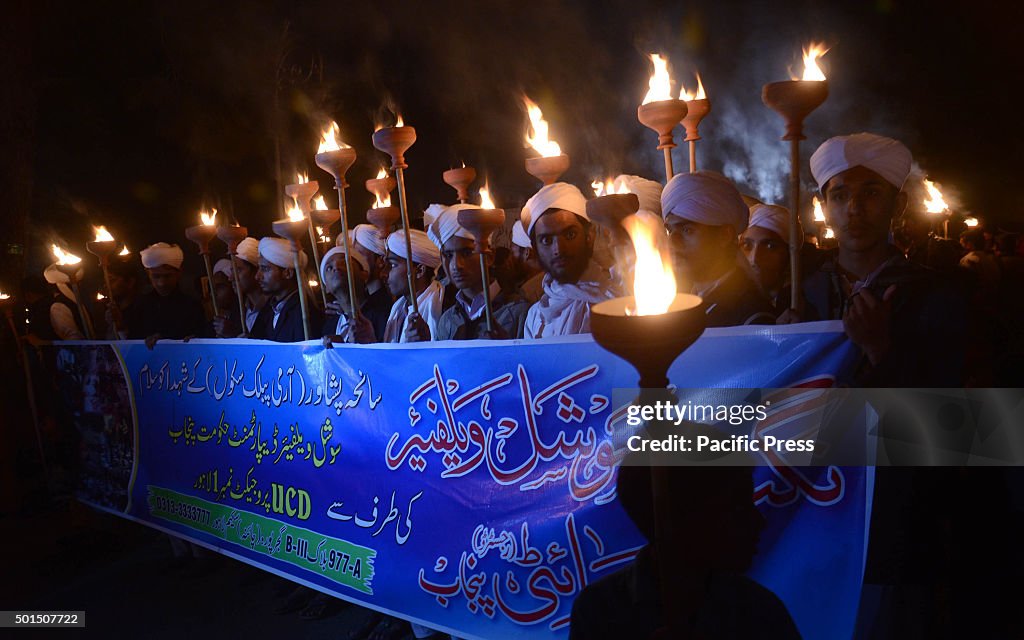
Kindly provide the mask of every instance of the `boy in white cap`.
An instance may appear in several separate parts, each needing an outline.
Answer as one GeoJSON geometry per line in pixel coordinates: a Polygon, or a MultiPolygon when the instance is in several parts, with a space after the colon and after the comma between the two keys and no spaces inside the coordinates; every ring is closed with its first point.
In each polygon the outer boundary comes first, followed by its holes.
{"type": "MultiPolygon", "coordinates": [[[[363,314],[372,319],[378,336],[382,335],[383,328],[393,303],[393,299],[385,283],[387,264],[386,260],[387,250],[385,243],[385,236],[374,226],[366,223],[357,225],[350,233],[354,254],[363,254],[369,267],[366,288],[367,296],[362,308],[363,314]]],[[[341,244],[340,236],[337,243],[341,244]]]]}
{"type": "MultiPolygon", "coordinates": [[[[785,207],[758,203],[750,207],[750,219],[747,227],[740,236],[740,248],[748,263],[752,277],[759,288],[768,299],[780,323],[786,323],[791,318],[788,313],[791,301],[789,241],[790,213],[785,207]]],[[[806,308],[803,319],[808,320],[815,316],[806,308]]],[[[798,237],[803,245],[803,230],[798,227],[798,237]]]]}
{"type": "Polygon", "coordinates": [[[140,252],[140,257],[152,287],[150,292],[140,295],[124,313],[124,321],[129,339],[145,339],[150,346],[158,339],[183,339],[206,334],[206,318],[201,302],[184,294],[179,287],[184,256],[180,247],[161,242],[149,246],[140,252]]]}
{"type": "MultiPolygon", "coordinates": [[[[299,342],[305,340],[302,312],[298,291],[298,284],[294,268],[294,253],[290,242],[281,238],[265,237],[259,241],[259,269],[257,275],[257,281],[262,290],[269,298],[267,306],[261,314],[266,331],[263,338],[278,342],[299,342]]],[[[310,339],[321,337],[323,321],[322,314],[316,305],[308,305],[310,339]]],[[[299,269],[304,269],[308,260],[304,251],[299,250],[299,269]]]]}
{"type": "MultiPolygon", "coordinates": [[[[259,267],[259,242],[256,238],[246,237],[238,244],[235,264],[238,268],[237,281],[242,292],[246,326],[250,338],[263,338],[266,334],[266,328],[257,322],[269,298],[262,292],[256,278],[259,267]]],[[[234,316],[237,312],[223,315],[213,321],[216,334],[221,337],[235,337],[242,333],[241,328],[234,316]]],[[[234,266],[229,264],[225,271],[232,284],[234,284],[234,266]]],[[[234,309],[238,304],[232,301],[230,308],[234,309]]]]}
{"type": "Polygon", "coordinates": [[[586,215],[586,199],[575,186],[565,183],[555,183],[544,187],[528,200],[521,215],[525,228],[544,274],[543,292],[539,300],[529,309],[524,336],[531,338],[539,338],[586,333],[590,332],[590,308],[592,304],[615,297],[616,291],[605,270],[592,260],[596,232],[586,215]]]}
{"type": "Polygon", "coordinates": [[[364,310],[367,298],[365,285],[368,277],[369,265],[364,255],[357,251],[352,251],[351,262],[356,300],[356,305],[361,312],[357,319],[353,321],[349,295],[346,256],[343,246],[335,246],[322,257],[320,270],[321,280],[325,289],[334,299],[327,303],[323,329],[324,345],[329,347],[333,341],[365,344],[379,341],[373,320],[367,317],[364,310]]]}
{"type": "Polygon", "coordinates": [[[446,307],[444,287],[435,279],[436,271],[441,266],[441,252],[424,231],[412,229],[409,232],[412,245],[411,257],[407,249],[404,232],[397,231],[389,235],[386,242],[388,250],[387,286],[395,299],[386,326],[383,341],[391,343],[419,341],[437,335],[437,323],[446,307]],[[408,292],[407,261],[410,256],[414,267],[413,282],[416,290],[418,315],[412,315],[408,292]]]}
{"type": "Polygon", "coordinates": [[[543,293],[543,282],[544,272],[541,268],[521,218],[513,224],[511,254],[511,265],[519,295],[532,304],[539,300],[543,293]]]}

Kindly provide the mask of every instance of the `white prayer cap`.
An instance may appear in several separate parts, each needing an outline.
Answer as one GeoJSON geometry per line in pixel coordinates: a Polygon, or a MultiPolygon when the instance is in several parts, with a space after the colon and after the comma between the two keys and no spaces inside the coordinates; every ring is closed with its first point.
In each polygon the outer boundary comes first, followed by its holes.
{"type": "Polygon", "coordinates": [[[615,191],[621,193],[623,186],[630,193],[637,195],[640,209],[650,211],[659,216],[661,215],[661,194],[663,189],[660,182],[655,181],[632,175],[620,175],[613,181],[615,191]]]}
{"type": "Polygon", "coordinates": [[[259,260],[259,241],[251,237],[245,237],[238,245],[236,250],[238,258],[254,266],[258,266],[259,260]]]}
{"type": "Polygon", "coordinates": [[[178,246],[161,242],[149,246],[140,252],[141,262],[145,268],[150,269],[158,267],[162,265],[167,265],[177,269],[181,268],[184,257],[182,249],[178,246]]]}
{"type": "Polygon", "coordinates": [[[415,263],[435,269],[441,264],[441,257],[439,249],[424,231],[410,229],[409,232],[412,245],[412,256],[409,256],[405,239],[404,232],[400,230],[392,233],[388,237],[386,243],[389,250],[402,258],[409,258],[415,263]]]}
{"type": "MultiPolygon", "coordinates": [[[[271,263],[283,269],[290,269],[294,268],[294,254],[291,242],[282,238],[269,237],[265,237],[260,240],[258,245],[259,255],[271,263]]],[[[301,269],[305,269],[308,259],[305,252],[301,250],[299,252],[299,263],[301,269]]]]}
{"type": "Polygon", "coordinates": [[[528,235],[532,237],[532,231],[538,219],[551,209],[559,209],[569,211],[584,219],[589,220],[586,214],[586,199],[576,186],[562,182],[555,182],[542,188],[526,202],[521,213],[521,218],[528,235]]]}
{"type": "Polygon", "coordinates": [[[230,281],[233,277],[232,261],[228,258],[220,258],[215,264],[213,268],[213,273],[223,273],[230,281]]]}
{"type": "Polygon", "coordinates": [[[447,205],[435,203],[428,206],[423,213],[423,223],[424,229],[429,230],[430,227],[434,222],[447,207],[447,205]]]}
{"type": "MultiPolygon", "coordinates": [[[[44,269],[44,278],[48,283],[56,285],[60,292],[66,297],[74,301],[76,301],[73,291],[68,285],[70,281],[69,277],[64,273],[58,269],[55,262],[44,269]]],[[[84,274],[84,266],[79,268],[76,274],[77,278],[81,279],[84,274]]]]}
{"type": "MultiPolygon", "coordinates": [[[[342,246],[336,246],[327,251],[321,260],[320,269],[321,282],[325,279],[325,266],[328,260],[338,255],[345,256],[345,248],[342,246]]],[[[370,270],[368,259],[358,251],[353,251],[351,258],[361,266],[367,274],[370,270]]]]}
{"type": "Polygon", "coordinates": [[[518,220],[513,224],[512,237],[512,242],[517,246],[524,248],[532,248],[532,244],[530,238],[525,229],[522,220],[518,220]]]}
{"type": "MultiPolygon", "coordinates": [[[[750,208],[750,215],[748,227],[757,227],[773,231],[788,245],[790,241],[790,213],[788,209],[777,205],[757,204],[750,208]]],[[[803,244],[803,233],[802,228],[798,219],[797,228],[798,246],[803,244]]]]}
{"type": "Polygon", "coordinates": [[[363,248],[383,257],[386,253],[386,248],[383,237],[377,227],[369,224],[359,224],[353,229],[351,238],[358,242],[363,248]]]}
{"type": "Polygon", "coordinates": [[[456,236],[471,240],[475,239],[472,234],[458,223],[458,211],[469,209],[481,209],[478,205],[461,203],[444,207],[427,230],[428,237],[440,250],[449,239],[456,236]]]}
{"type": "Polygon", "coordinates": [[[731,181],[719,173],[708,171],[700,171],[692,173],[677,174],[669,181],[661,194],[662,216],[674,215],[690,221],[711,226],[732,225],[737,234],[741,233],[747,226],[749,211],[739,192],[731,181]]]}
{"type": "Polygon", "coordinates": [[[898,189],[902,188],[911,170],[912,154],[906,146],[897,140],[869,133],[861,133],[852,135],[833,137],[823,143],[812,155],[810,159],[811,172],[820,189],[824,190],[826,183],[833,177],[853,167],[862,166],[876,173],[898,189]]]}

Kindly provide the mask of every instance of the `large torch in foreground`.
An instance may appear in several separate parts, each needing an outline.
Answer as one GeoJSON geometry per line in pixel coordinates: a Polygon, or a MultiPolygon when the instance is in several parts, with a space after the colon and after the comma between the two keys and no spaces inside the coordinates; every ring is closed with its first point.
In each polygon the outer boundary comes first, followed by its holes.
{"type": "MultiPolygon", "coordinates": [[[[678,294],[667,248],[659,248],[655,239],[659,236],[658,222],[644,217],[630,216],[623,223],[632,238],[636,257],[633,295],[605,301],[594,305],[591,310],[591,328],[595,341],[605,349],[629,362],[639,372],[640,400],[642,404],[674,400],[666,388],[668,384],[667,371],[676,358],[704,332],[705,318],[700,297],[689,294],[678,294]]],[[[672,560],[676,554],[668,537],[672,500],[668,493],[668,467],[651,466],[651,474],[655,520],[655,549],[659,555],[658,568],[664,627],[670,629],[671,613],[676,605],[670,592],[672,560]]]]}
{"type": "Polygon", "coordinates": [[[649,81],[649,90],[637,112],[638,120],[643,124],[657,133],[659,137],[657,149],[664,151],[666,183],[673,177],[674,173],[671,151],[676,145],[673,140],[672,131],[688,113],[687,103],[683,100],[671,98],[671,81],[666,60],[657,54],[652,54],[650,58],[654,67],[654,71],[649,81]]]}
{"type": "Polygon", "coordinates": [[[505,217],[505,210],[495,208],[486,186],[480,189],[481,199],[481,209],[463,209],[458,212],[458,224],[467,229],[474,237],[476,249],[479,259],[484,292],[486,326],[489,333],[494,331],[492,304],[490,294],[489,271],[486,259],[488,254],[493,253],[490,243],[490,238],[496,230],[504,225],[505,217]]]}
{"type": "Polygon", "coordinates": [[[407,253],[406,262],[408,285],[413,312],[418,314],[418,306],[415,294],[414,275],[414,269],[412,261],[410,226],[406,198],[404,171],[408,166],[405,162],[404,153],[416,142],[416,132],[413,127],[405,126],[401,115],[397,115],[396,125],[392,127],[383,127],[374,132],[372,138],[375,148],[388,154],[392,159],[392,170],[397,182],[400,214],[405,242],[410,249],[407,253]]]}
{"type": "Polygon", "coordinates": [[[197,245],[199,252],[203,258],[206,272],[213,311],[215,316],[219,315],[219,311],[213,279],[213,275],[210,258],[209,243],[217,234],[216,220],[217,210],[213,208],[212,213],[200,212],[200,218],[201,224],[186,228],[185,233],[186,237],[197,245]]]}
{"type": "Polygon", "coordinates": [[[341,224],[341,231],[342,245],[345,251],[345,259],[350,303],[353,307],[352,312],[353,318],[357,312],[355,301],[355,291],[354,278],[351,266],[351,250],[348,226],[345,189],[348,185],[344,178],[356,159],[356,152],[352,147],[339,140],[340,130],[336,122],[332,121],[326,130],[322,131],[322,138],[315,160],[316,164],[334,177],[339,201],[338,218],[341,224]]]}
{"type": "Polygon", "coordinates": [[[303,323],[304,340],[309,340],[311,333],[309,325],[308,304],[305,293],[305,286],[299,257],[303,235],[307,234],[308,222],[299,207],[292,207],[287,212],[288,218],[273,221],[272,226],[274,231],[277,235],[290,241],[293,255],[293,267],[298,288],[298,292],[303,323]]]}
{"type": "Polygon", "coordinates": [[[937,185],[930,180],[924,178],[923,183],[926,190],[926,197],[922,203],[927,213],[933,215],[945,215],[943,222],[943,238],[948,239],[948,229],[950,209],[937,185]]]}
{"type": "Polygon", "coordinates": [[[79,286],[83,268],[80,257],[63,251],[58,245],[52,243],[51,250],[57,261],[55,265],[58,271],[67,276],[69,281],[82,322],[83,331],[88,339],[95,339],[95,334],[90,317],[84,305],[79,286]]]}
{"type": "Polygon", "coordinates": [[[524,163],[527,172],[541,181],[544,186],[552,184],[570,167],[570,157],[562,153],[558,143],[549,138],[547,121],[543,117],[543,113],[537,104],[524,95],[523,99],[529,120],[529,127],[525,137],[526,143],[539,153],[540,157],[527,158],[524,163]]]}
{"type": "Polygon", "coordinates": [[[799,252],[800,243],[798,222],[800,211],[800,141],[805,139],[802,128],[804,119],[815,109],[823,103],[828,95],[828,85],[824,74],[817,64],[817,60],[828,51],[822,45],[813,44],[803,52],[804,72],[801,79],[764,84],[762,96],[764,104],[780,114],[785,119],[786,131],[782,139],[791,142],[790,203],[790,236],[789,240],[791,289],[791,308],[798,309],[801,297],[801,286],[799,252]]]}

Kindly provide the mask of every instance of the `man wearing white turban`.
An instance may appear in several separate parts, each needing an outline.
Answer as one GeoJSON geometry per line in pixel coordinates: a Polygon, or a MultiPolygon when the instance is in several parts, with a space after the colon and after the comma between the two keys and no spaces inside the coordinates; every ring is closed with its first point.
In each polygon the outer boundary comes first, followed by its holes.
{"type": "Polygon", "coordinates": [[[703,299],[708,327],[717,327],[769,323],[774,323],[775,319],[771,305],[742,267],[737,245],[737,236],[746,230],[749,210],[736,187],[725,176],[709,171],[675,175],[662,192],[662,214],[672,242],[673,253],[684,291],[698,295],[703,299]]]}
{"type": "MultiPolygon", "coordinates": [[[[381,339],[375,330],[375,318],[368,318],[365,311],[367,299],[366,286],[369,270],[369,265],[364,255],[354,250],[351,257],[352,272],[356,301],[361,313],[353,323],[352,316],[352,306],[349,299],[348,277],[345,251],[343,246],[335,246],[322,257],[320,269],[321,282],[333,299],[327,303],[323,328],[324,344],[328,349],[333,341],[365,344],[377,342],[381,339]]],[[[379,323],[383,332],[383,322],[379,323]]]]}
{"type": "MultiPolygon", "coordinates": [[[[256,325],[261,312],[267,305],[267,297],[260,288],[256,280],[259,266],[259,240],[247,236],[238,244],[236,260],[238,285],[243,297],[246,328],[251,338],[264,337],[267,329],[256,325]]],[[[220,337],[236,337],[242,333],[237,317],[237,303],[233,302],[225,308],[229,313],[223,311],[221,316],[214,319],[213,324],[216,335],[220,337]]]]}
{"type": "Polygon", "coordinates": [[[58,293],[50,296],[48,312],[49,326],[32,327],[32,332],[39,337],[45,339],[49,338],[63,340],[84,340],[85,336],[77,312],[77,306],[73,292],[69,285],[70,278],[58,269],[56,264],[51,264],[44,271],[44,277],[47,283],[57,286],[58,293]]]}
{"type": "MultiPolygon", "coordinates": [[[[261,289],[269,298],[267,305],[260,315],[264,317],[256,322],[265,330],[265,334],[252,336],[279,342],[299,342],[305,340],[302,312],[294,266],[294,252],[290,242],[281,238],[265,237],[259,241],[259,268],[257,274],[257,281],[261,289]]],[[[320,338],[323,322],[322,314],[316,304],[308,304],[310,338],[320,338]]],[[[304,251],[299,250],[299,267],[304,270],[308,260],[304,251]]]]}
{"type": "MultiPolygon", "coordinates": [[[[757,203],[750,207],[750,217],[748,225],[740,237],[740,248],[747,260],[754,281],[772,304],[776,317],[782,316],[789,308],[790,302],[789,275],[789,241],[790,215],[788,210],[780,206],[757,203]]],[[[798,228],[798,234],[802,246],[803,232],[798,228]]]]}
{"type": "Polygon", "coordinates": [[[864,386],[903,386],[932,387],[961,386],[963,371],[963,335],[965,331],[965,301],[934,278],[930,272],[910,262],[889,240],[892,221],[904,211],[908,196],[902,189],[913,165],[910,151],[899,141],[872,134],[863,133],[827,139],[811,156],[811,170],[823,196],[825,216],[838,241],[838,249],[829,253],[819,268],[805,279],[804,293],[821,319],[842,319],[846,333],[865,355],[858,377],[864,386]]]}
{"type": "Polygon", "coordinates": [[[387,261],[389,266],[387,280],[387,286],[396,300],[391,310],[384,333],[383,342],[393,343],[429,340],[437,334],[437,324],[444,310],[451,305],[454,299],[445,304],[445,289],[435,278],[435,273],[441,262],[441,252],[423,231],[412,229],[410,233],[412,252],[410,257],[403,231],[398,231],[389,235],[386,242],[388,249],[387,261]],[[411,258],[414,270],[413,282],[416,290],[418,314],[413,314],[408,295],[407,258],[411,258]]]}
{"type": "Polygon", "coordinates": [[[382,336],[385,323],[393,303],[393,299],[386,285],[386,259],[387,249],[385,243],[386,234],[382,234],[375,226],[366,223],[357,225],[350,232],[350,241],[353,247],[353,255],[362,254],[369,265],[366,286],[366,298],[360,310],[373,322],[378,339],[382,336]]]}
{"type": "Polygon", "coordinates": [[[184,294],[179,287],[184,256],[180,247],[161,242],[150,246],[139,253],[153,290],[140,296],[123,314],[128,339],[145,339],[151,347],[157,339],[184,339],[208,334],[206,316],[201,303],[197,300],[184,294]]]}
{"type": "MultiPolygon", "coordinates": [[[[522,337],[524,323],[529,304],[514,294],[503,292],[497,281],[484,282],[475,241],[472,234],[458,223],[459,210],[480,208],[474,205],[460,204],[446,207],[438,213],[427,233],[429,238],[440,248],[441,262],[451,283],[457,290],[454,303],[444,311],[438,319],[435,333],[428,337],[421,334],[422,323],[410,324],[409,341],[433,339],[440,340],[502,339],[522,337]],[[494,322],[494,332],[487,333],[486,323],[484,287],[488,286],[494,322]]],[[[492,252],[486,259],[491,266],[494,256],[492,252]]]]}
{"type": "Polygon", "coordinates": [[[512,269],[518,294],[532,304],[539,300],[543,293],[543,284],[544,272],[541,268],[532,247],[532,243],[521,218],[513,223],[511,254],[512,269]]]}
{"type": "Polygon", "coordinates": [[[576,187],[565,183],[555,183],[541,188],[526,204],[521,214],[525,228],[531,239],[532,247],[545,274],[542,282],[543,292],[540,298],[529,310],[525,332],[527,338],[539,338],[586,333],[590,332],[590,308],[592,304],[615,297],[616,293],[606,270],[592,260],[596,231],[586,215],[586,199],[576,187]]]}

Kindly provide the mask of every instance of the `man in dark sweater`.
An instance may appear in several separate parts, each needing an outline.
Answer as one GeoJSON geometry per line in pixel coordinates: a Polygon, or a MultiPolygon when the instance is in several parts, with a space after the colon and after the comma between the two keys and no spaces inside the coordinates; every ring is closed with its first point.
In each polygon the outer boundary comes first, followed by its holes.
{"type": "MultiPolygon", "coordinates": [[[[259,242],[259,270],[257,274],[257,280],[263,292],[270,297],[262,313],[266,334],[259,337],[278,342],[297,342],[306,340],[298,288],[299,284],[294,267],[294,252],[290,242],[281,238],[264,237],[259,242]]],[[[315,305],[309,304],[307,309],[309,316],[309,339],[318,339],[322,336],[323,320],[322,313],[315,305]]],[[[299,250],[299,269],[304,269],[308,260],[305,252],[299,250]]]]}
{"type": "Polygon", "coordinates": [[[179,285],[182,273],[183,253],[179,246],[160,242],[146,248],[139,254],[153,290],[139,296],[124,313],[124,321],[128,339],[145,339],[150,347],[159,339],[182,339],[205,335],[206,319],[201,303],[180,290],[179,285]]]}

